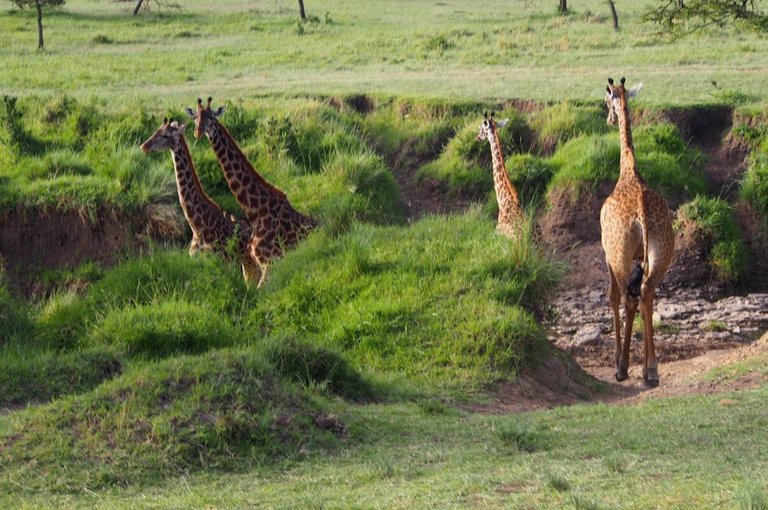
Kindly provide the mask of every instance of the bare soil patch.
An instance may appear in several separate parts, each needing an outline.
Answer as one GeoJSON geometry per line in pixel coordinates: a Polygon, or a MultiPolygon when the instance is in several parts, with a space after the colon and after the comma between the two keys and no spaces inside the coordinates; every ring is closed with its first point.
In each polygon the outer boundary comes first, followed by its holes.
{"type": "Polygon", "coordinates": [[[145,248],[150,240],[161,241],[178,241],[184,233],[183,226],[177,214],[156,206],[151,206],[140,212],[132,214],[104,206],[91,216],[77,211],[62,211],[34,208],[22,208],[6,210],[0,214],[0,261],[12,287],[23,295],[32,296],[43,295],[50,290],[40,278],[45,272],[54,269],[74,268],[86,262],[94,262],[104,266],[109,266],[115,263],[125,254],[145,248]]]}

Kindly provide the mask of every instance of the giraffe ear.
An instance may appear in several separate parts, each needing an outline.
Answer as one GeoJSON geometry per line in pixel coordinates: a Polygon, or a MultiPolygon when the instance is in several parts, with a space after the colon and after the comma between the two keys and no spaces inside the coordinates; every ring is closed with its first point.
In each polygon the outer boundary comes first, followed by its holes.
{"type": "Polygon", "coordinates": [[[220,106],[214,113],[214,117],[218,117],[223,114],[226,110],[225,106],[220,106]]]}
{"type": "Polygon", "coordinates": [[[189,117],[194,118],[195,116],[195,111],[190,108],[184,108],[184,111],[189,117]]]}
{"type": "Polygon", "coordinates": [[[627,98],[629,98],[637,96],[643,85],[641,82],[640,84],[634,87],[626,92],[627,98]]]}
{"type": "Polygon", "coordinates": [[[180,134],[184,134],[188,124],[186,123],[179,125],[177,131],[180,134]]]}
{"type": "Polygon", "coordinates": [[[508,124],[509,120],[510,119],[506,118],[496,122],[496,127],[498,128],[502,128],[506,125],[508,124]]]}

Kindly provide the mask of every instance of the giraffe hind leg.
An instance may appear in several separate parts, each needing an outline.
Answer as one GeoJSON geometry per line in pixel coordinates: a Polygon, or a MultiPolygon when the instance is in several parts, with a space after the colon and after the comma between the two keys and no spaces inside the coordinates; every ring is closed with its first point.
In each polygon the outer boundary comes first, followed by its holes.
{"type": "Polygon", "coordinates": [[[609,285],[609,298],[614,320],[614,333],[616,342],[615,353],[615,358],[616,370],[615,377],[617,381],[622,381],[628,379],[628,358],[624,358],[622,354],[621,329],[621,319],[619,310],[621,299],[621,292],[613,271],[608,264],[610,284],[609,285]]]}
{"type": "Polygon", "coordinates": [[[643,378],[646,385],[652,388],[659,387],[658,362],[656,358],[653,334],[652,312],[653,308],[653,295],[650,293],[644,296],[640,304],[640,311],[643,318],[644,326],[644,355],[643,378]]]}

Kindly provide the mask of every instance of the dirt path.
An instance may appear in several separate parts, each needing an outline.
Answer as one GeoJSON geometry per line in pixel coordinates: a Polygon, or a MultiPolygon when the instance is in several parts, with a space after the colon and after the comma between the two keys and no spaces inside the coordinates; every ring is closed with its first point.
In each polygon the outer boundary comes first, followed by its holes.
{"type": "Polygon", "coordinates": [[[614,368],[610,367],[589,367],[588,372],[596,378],[609,383],[612,395],[605,399],[606,402],[621,404],[632,404],[651,398],[660,398],[696,394],[714,394],[726,392],[752,389],[768,382],[768,373],[748,372],[738,375],[709,378],[704,376],[718,368],[723,368],[752,359],[768,360],[768,333],[755,342],[730,349],[710,351],[700,356],[661,364],[659,368],[662,385],[655,389],[650,389],[645,386],[640,375],[640,367],[636,367],[628,381],[619,384],[613,381],[614,368]]]}

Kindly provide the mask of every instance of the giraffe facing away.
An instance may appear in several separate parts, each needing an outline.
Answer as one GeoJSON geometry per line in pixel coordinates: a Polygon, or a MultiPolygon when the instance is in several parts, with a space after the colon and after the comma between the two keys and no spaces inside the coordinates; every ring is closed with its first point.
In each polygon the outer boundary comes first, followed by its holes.
{"type": "Polygon", "coordinates": [[[486,113],[477,136],[478,140],[488,140],[491,149],[494,185],[498,206],[497,232],[514,239],[518,232],[525,214],[520,202],[518,193],[514,185],[510,182],[504,162],[501,143],[498,135],[497,128],[503,128],[507,123],[509,119],[495,121],[492,113],[490,117],[486,113]]]}
{"type": "Polygon", "coordinates": [[[653,305],[656,289],[664,277],[673,259],[675,242],[670,211],[666,202],[660,194],[648,188],[637,170],[627,100],[639,91],[640,86],[628,91],[624,88],[625,79],[621,78],[618,87],[610,78],[606,87],[606,102],[608,109],[607,123],[612,126],[618,123],[620,136],[620,175],[613,192],[603,204],[600,216],[602,246],[605,252],[610,281],[609,288],[609,299],[614,318],[616,375],[618,381],[627,380],[633,320],[639,304],[644,326],[644,355],[643,378],[647,386],[655,387],[659,386],[658,363],[656,358],[653,336],[653,305]],[[624,340],[622,346],[621,323],[619,305],[623,299],[625,309],[624,340]]]}
{"type": "Polygon", "coordinates": [[[179,200],[184,215],[192,231],[193,235],[189,250],[190,255],[202,250],[220,253],[229,258],[231,249],[239,257],[246,282],[259,279],[260,269],[248,252],[248,245],[251,237],[252,229],[248,223],[238,219],[223,211],[219,207],[204,191],[195,170],[184,136],[186,125],[179,125],[175,122],[169,122],[166,117],[158,130],[139,147],[146,154],[170,149],[174,165],[179,200]]]}
{"type": "Polygon", "coordinates": [[[224,111],[224,107],[219,107],[216,111],[211,109],[212,98],[208,98],[207,105],[203,106],[202,100],[198,99],[197,110],[185,109],[186,113],[195,120],[195,137],[199,138],[205,135],[211,143],[228,185],[244,212],[252,227],[253,234],[249,248],[252,258],[258,262],[261,270],[261,276],[258,286],[262,285],[265,279],[270,261],[280,257],[284,250],[294,245],[318,225],[316,220],[295,210],[289,202],[285,194],[258,174],[226,128],[217,119],[224,111]]]}

